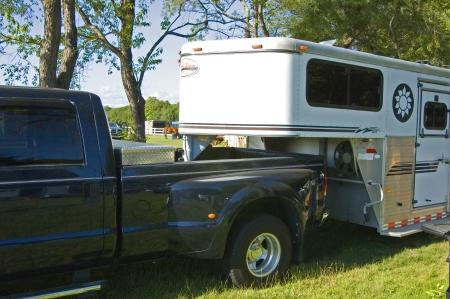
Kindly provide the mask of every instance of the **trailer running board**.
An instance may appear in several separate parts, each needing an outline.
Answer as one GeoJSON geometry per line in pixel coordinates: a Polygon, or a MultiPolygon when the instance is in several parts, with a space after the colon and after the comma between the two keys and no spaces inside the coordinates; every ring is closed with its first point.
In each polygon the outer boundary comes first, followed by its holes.
{"type": "MultiPolygon", "coordinates": [[[[403,237],[417,233],[424,231],[422,227],[424,223],[417,223],[419,224],[408,225],[403,227],[386,230],[381,231],[380,234],[381,235],[393,237],[403,237]]],[[[440,219],[432,220],[428,222],[425,223],[429,224],[435,224],[433,225],[444,224],[449,223],[450,221],[448,218],[444,218],[440,219]]]]}
{"type": "Polygon", "coordinates": [[[8,296],[4,297],[0,297],[0,299],[43,299],[58,298],[70,296],[85,295],[93,294],[98,292],[102,290],[106,284],[106,281],[97,281],[95,282],[84,283],[78,284],[73,284],[66,286],[53,289],[50,289],[34,292],[8,296]]]}

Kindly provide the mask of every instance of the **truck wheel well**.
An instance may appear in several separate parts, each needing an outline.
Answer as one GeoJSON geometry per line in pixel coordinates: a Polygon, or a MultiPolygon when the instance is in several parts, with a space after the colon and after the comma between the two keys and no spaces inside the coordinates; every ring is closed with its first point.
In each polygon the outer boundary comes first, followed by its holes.
{"type": "Polygon", "coordinates": [[[290,231],[293,242],[294,251],[299,244],[298,243],[300,232],[300,221],[298,213],[293,205],[281,199],[275,198],[262,198],[248,205],[242,210],[241,210],[232,223],[228,234],[226,246],[230,243],[231,238],[236,235],[236,231],[242,224],[255,215],[265,213],[277,217],[286,224],[290,231]]]}

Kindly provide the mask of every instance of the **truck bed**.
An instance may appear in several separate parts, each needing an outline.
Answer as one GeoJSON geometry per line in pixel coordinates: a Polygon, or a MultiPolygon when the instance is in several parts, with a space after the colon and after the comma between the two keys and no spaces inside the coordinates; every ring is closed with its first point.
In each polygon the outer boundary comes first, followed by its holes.
{"type": "MultiPolygon", "coordinates": [[[[169,244],[162,240],[167,240],[168,230],[168,222],[167,205],[172,188],[178,182],[190,179],[236,173],[243,174],[250,172],[272,170],[283,170],[310,169],[321,170],[323,166],[323,158],[319,156],[299,154],[290,154],[251,149],[231,148],[218,148],[208,147],[194,161],[165,163],[141,165],[125,165],[121,166],[122,195],[121,214],[123,235],[122,240],[122,256],[131,256],[145,254],[149,249],[138,244],[156,244],[160,252],[167,251],[169,244]]],[[[116,160],[120,159],[120,152],[116,152],[116,160]]],[[[111,203],[110,210],[114,208],[111,203]]]]}

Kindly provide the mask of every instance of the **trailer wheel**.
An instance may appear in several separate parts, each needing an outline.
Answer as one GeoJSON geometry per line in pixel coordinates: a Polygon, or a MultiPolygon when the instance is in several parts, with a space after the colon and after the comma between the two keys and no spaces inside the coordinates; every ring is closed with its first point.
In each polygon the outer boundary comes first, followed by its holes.
{"type": "Polygon", "coordinates": [[[292,245],[290,232],[286,226],[279,218],[266,214],[260,214],[249,221],[237,227],[229,245],[227,255],[224,263],[226,274],[230,278],[234,285],[239,287],[253,285],[259,285],[269,282],[273,277],[285,272],[291,263],[292,253],[292,245]]]}

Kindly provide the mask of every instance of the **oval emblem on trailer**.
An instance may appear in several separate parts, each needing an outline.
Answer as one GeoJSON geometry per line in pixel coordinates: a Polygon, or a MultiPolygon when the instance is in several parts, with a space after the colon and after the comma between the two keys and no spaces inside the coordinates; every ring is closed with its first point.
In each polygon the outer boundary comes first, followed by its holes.
{"type": "Polygon", "coordinates": [[[181,77],[185,77],[193,75],[197,73],[198,73],[199,69],[197,62],[194,61],[194,60],[186,58],[182,58],[180,64],[180,71],[181,77]]]}
{"type": "Polygon", "coordinates": [[[403,83],[397,86],[394,93],[393,98],[393,111],[396,118],[401,122],[405,122],[409,120],[412,114],[414,107],[414,99],[413,94],[411,89],[408,85],[403,83]]]}

